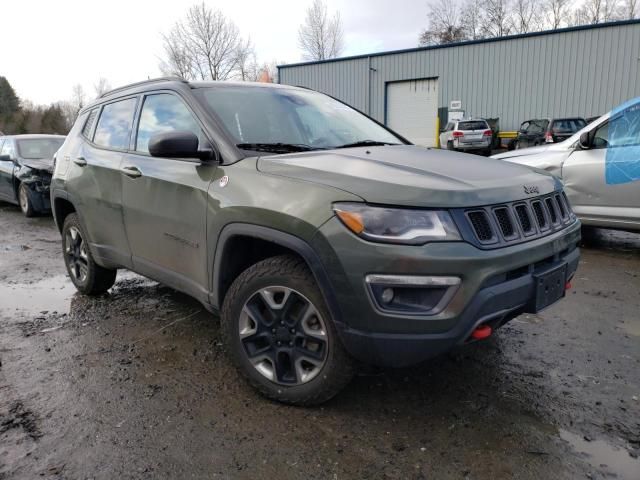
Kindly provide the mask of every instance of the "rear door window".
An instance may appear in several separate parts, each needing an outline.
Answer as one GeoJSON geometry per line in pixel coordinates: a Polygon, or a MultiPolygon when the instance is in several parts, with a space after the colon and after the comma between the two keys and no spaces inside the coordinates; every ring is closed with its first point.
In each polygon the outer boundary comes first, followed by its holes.
{"type": "Polygon", "coordinates": [[[466,121],[462,122],[459,122],[458,127],[459,130],[467,131],[470,130],[484,130],[488,129],[488,124],[484,121],[466,121]]]}
{"type": "Polygon", "coordinates": [[[111,103],[104,106],[97,125],[94,137],[94,143],[101,146],[113,149],[124,150],[128,148],[136,104],[136,97],[123,100],[111,103]]]}

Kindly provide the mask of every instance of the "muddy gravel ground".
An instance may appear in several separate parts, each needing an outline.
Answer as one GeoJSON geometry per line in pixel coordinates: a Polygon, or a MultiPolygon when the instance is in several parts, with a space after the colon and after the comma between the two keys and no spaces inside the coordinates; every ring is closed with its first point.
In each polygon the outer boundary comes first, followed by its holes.
{"type": "Polygon", "coordinates": [[[193,300],[159,284],[127,272],[120,273],[116,285],[104,297],[88,298],[75,293],[61,261],[59,235],[50,217],[25,219],[14,206],[0,205],[0,479],[66,478],[70,479],[193,478],[270,479],[492,479],[611,478],[640,480],[640,235],[596,230],[589,236],[572,290],[565,300],[540,314],[520,316],[490,338],[409,370],[366,370],[340,395],[320,408],[294,408],[273,403],[258,396],[240,380],[223,353],[217,320],[193,300]]]}

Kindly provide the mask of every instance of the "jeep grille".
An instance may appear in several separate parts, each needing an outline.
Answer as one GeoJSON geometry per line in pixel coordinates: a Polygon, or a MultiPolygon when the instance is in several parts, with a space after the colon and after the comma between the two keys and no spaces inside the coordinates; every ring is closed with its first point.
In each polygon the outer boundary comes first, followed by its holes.
{"type": "Polygon", "coordinates": [[[567,200],[566,195],[562,192],[519,201],[464,210],[464,215],[473,234],[473,242],[487,247],[496,248],[505,244],[517,243],[541,237],[564,228],[575,221],[575,217],[567,200]]]}

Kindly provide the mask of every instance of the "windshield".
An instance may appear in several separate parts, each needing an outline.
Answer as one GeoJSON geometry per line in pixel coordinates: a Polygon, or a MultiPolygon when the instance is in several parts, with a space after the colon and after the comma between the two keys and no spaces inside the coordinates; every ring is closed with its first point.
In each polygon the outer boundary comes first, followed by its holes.
{"type": "Polygon", "coordinates": [[[361,143],[370,145],[379,144],[403,144],[403,141],[367,117],[348,106],[317,92],[293,89],[224,86],[220,87],[201,88],[199,93],[207,104],[220,119],[237,144],[242,148],[250,150],[266,150],[268,145],[286,145],[300,147],[300,150],[327,149],[361,143]]]}
{"type": "Polygon", "coordinates": [[[24,159],[52,159],[55,153],[64,142],[64,138],[34,138],[30,139],[23,139],[17,140],[17,146],[20,157],[24,159]]]}

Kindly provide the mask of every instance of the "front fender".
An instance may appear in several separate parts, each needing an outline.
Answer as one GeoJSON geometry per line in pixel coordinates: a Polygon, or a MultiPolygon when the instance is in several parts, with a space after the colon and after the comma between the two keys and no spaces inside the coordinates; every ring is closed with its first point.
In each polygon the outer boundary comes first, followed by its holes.
{"type": "Polygon", "coordinates": [[[318,255],[308,242],[301,238],[272,228],[259,225],[244,223],[233,223],[224,227],[219,236],[213,264],[212,279],[212,290],[210,294],[210,303],[216,308],[220,308],[222,281],[221,282],[223,258],[231,254],[229,246],[233,238],[237,236],[252,237],[271,242],[295,252],[304,259],[312,273],[320,289],[326,304],[332,315],[334,322],[338,324],[342,324],[342,317],[334,290],[328,274],[318,255]]]}

